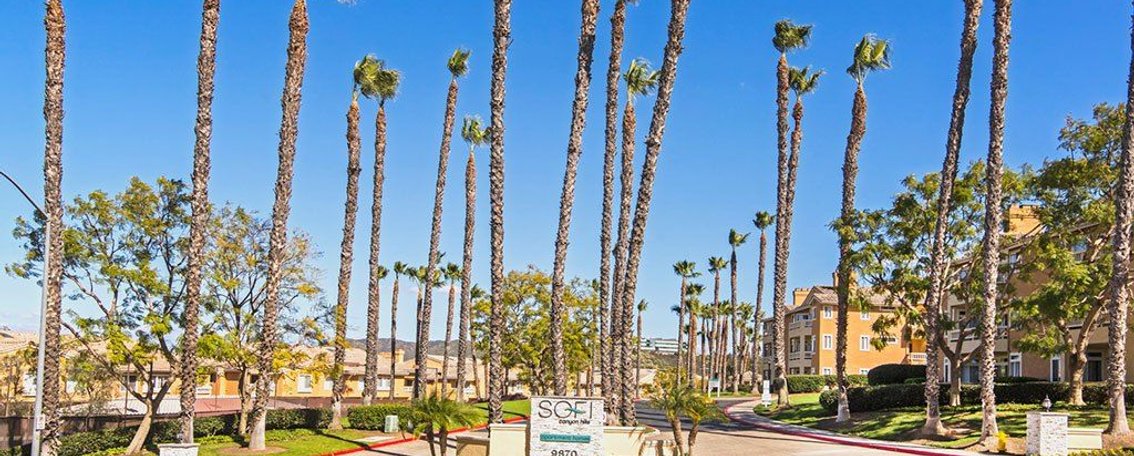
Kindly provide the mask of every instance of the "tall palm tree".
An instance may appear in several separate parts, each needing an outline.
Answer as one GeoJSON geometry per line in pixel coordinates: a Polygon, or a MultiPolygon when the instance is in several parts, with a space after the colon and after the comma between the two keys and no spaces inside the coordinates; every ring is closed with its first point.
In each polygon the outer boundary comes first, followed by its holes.
{"type": "Polygon", "coordinates": [[[397,359],[395,355],[397,348],[397,311],[399,295],[400,280],[403,275],[412,277],[415,271],[413,267],[403,262],[398,261],[393,264],[394,279],[391,302],[390,343],[390,378],[389,399],[393,400],[395,396],[396,384],[396,369],[397,359]]]}
{"type": "Polygon", "coordinates": [[[678,310],[679,315],[677,344],[678,348],[677,354],[678,358],[677,366],[678,378],[682,378],[681,373],[686,364],[682,359],[682,348],[684,344],[684,334],[686,310],[685,305],[687,293],[687,282],[689,278],[697,277],[701,274],[696,271],[696,267],[695,262],[685,260],[676,262],[673,266],[673,272],[681,278],[679,291],[678,310]]]}
{"type": "MultiPolygon", "coordinates": [[[[1009,47],[1011,35],[1011,0],[994,0],[994,13],[993,66],[990,84],[989,145],[986,163],[986,191],[982,264],[985,281],[983,285],[983,307],[980,321],[982,347],[993,347],[997,336],[998,271],[1000,260],[1000,236],[1003,217],[1001,205],[1002,195],[1003,140],[1008,80],[1007,72],[1009,47]]],[[[994,386],[996,368],[994,349],[981,351],[980,362],[980,375],[982,406],[981,441],[986,448],[992,448],[998,435],[994,386]]]]}
{"type": "Polygon", "coordinates": [[[604,374],[609,373],[612,378],[612,396],[619,398],[618,411],[627,408],[622,402],[623,392],[629,392],[628,380],[622,375],[614,375],[621,369],[630,349],[626,341],[625,332],[629,330],[623,314],[627,313],[623,293],[631,217],[631,205],[633,194],[633,163],[636,129],[635,97],[648,94],[656,88],[659,75],[658,71],[652,70],[647,60],[639,58],[632,61],[623,76],[627,89],[627,97],[622,120],[622,148],[620,178],[620,194],[619,215],[614,256],[613,285],[611,317],[611,337],[613,341],[612,360],[604,374]]]}
{"type": "Polygon", "coordinates": [[[846,71],[856,81],[856,89],[853,100],[851,124],[846,146],[843,168],[842,203],[840,217],[836,224],[839,240],[839,260],[837,272],[836,361],[836,381],[838,389],[838,409],[837,422],[849,421],[850,414],[846,393],[847,389],[846,374],[847,316],[851,291],[854,285],[852,281],[852,250],[853,234],[850,227],[855,210],[855,197],[858,168],[858,156],[866,130],[867,99],[864,88],[865,77],[871,72],[888,69],[890,65],[889,42],[867,34],[855,47],[852,63],[846,71]]]}
{"type": "MultiPolygon", "coordinates": [[[[386,273],[379,263],[384,173],[384,166],[386,151],[386,120],[385,103],[396,96],[400,75],[396,70],[385,68],[384,62],[371,55],[367,55],[356,64],[353,76],[359,91],[365,97],[378,100],[378,108],[375,119],[375,156],[373,168],[371,224],[368,266],[368,305],[367,310],[368,334],[367,349],[369,357],[373,357],[372,372],[368,377],[377,378],[377,356],[380,303],[379,282],[386,273]]],[[[368,381],[366,387],[371,390],[370,397],[375,397],[377,393],[376,381],[368,381]]],[[[393,393],[393,371],[391,371],[391,396],[393,393]]],[[[396,333],[391,331],[391,339],[396,341],[396,333]]],[[[396,303],[396,284],[393,299],[396,303]]],[[[395,327],[395,322],[391,321],[391,327],[395,327]]]]}
{"type": "MultiPolygon", "coordinates": [[[[380,301],[375,301],[374,306],[368,306],[367,313],[366,346],[366,352],[364,376],[363,405],[370,405],[377,396],[379,349],[379,325],[380,321],[379,310],[380,301]]],[[[389,270],[384,266],[379,265],[375,270],[373,285],[375,295],[380,295],[380,282],[388,276],[389,270]]]]}
{"type": "Polygon", "coordinates": [[[682,300],[684,313],[688,316],[688,322],[682,329],[687,335],[689,348],[686,356],[685,365],[688,384],[692,385],[695,378],[695,356],[697,349],[696,341],[697,325],[697,320],[704,311],[700,298],[705,289],[704,285],[697,283],[693,283],[688,285],[685,291],[685,295],[682,300]]]}
{"type": "Polygon", "coordinates": [[[342,403],[346,385],[344,372],[347,343],[347,309],[349,301],[349,292],[353,261],[353,250],[358,202],[358,179],[361,171],[360,158],[361,141],[358,128],[359,118],[358,92],[356,87],[352,91],[350,103],[347,114],[347,142],[348,160],[346,172],[347,177],[343,232],[341,248],[337,295],[337,301],[333,311],[335,330],[333,364],[331,375],[333,381],[332,394],[332,415],[330,429],[342,429],[342,403]]]}
{"type": "MultiPolygon", "coordinates": [[[[1124,303],[1128,303],[1130,298],[1129,289],[1124,285],[1130,283],[1131,232],[1134,221],[1134,150],[1134,118],[1128,114],[1124,120],[1120,166],[1120,175],[1115,195],[1116,229],[1112,236],[1113,250],[1113,272],[1109,286],[1110,300],[1107,304],[1110,315],[1108,342],[1112,348],[1111,359],[1120,360],[1115,362],[1108,376],[1109,422],[1106,433],[1122,436],[1130,433],[1126,415],[1125,396],[1126,352],[1125,347],[1128,328],[1128,309],[1124,303]]],[[[1134,58],[1132,58],[1129,71],[1127,109],[1134,104],[1134,58]]],[[[1131,48],[1134,49],[1134,32],[1131,33],[1131,48]]]]}
{"type": "MultiPolygon", "coordinates": [[[[431,225],[428,259],[424,277],[430,281],[435,276],[434,272],[437,270],[444,194],[452,133],[455,120],[455,113],[458,91],[458,79],[466,74],[468,70],[467,62],[471,51],[459,48],[448,59],[447,66],[451,76],[446,103],[439,157],[431,225]]],[[[425,288],[419,317],[416,343],[419,348],[428,345],[430,324],[432,312],[432,293],[435,283],[427,282],[425,288]]],[[[416,365],[413,397],[420,400],[424,395],[424,380],[426,373],[426,352],[420,349],[415,351],[415,361],[416,365]]]]}
{"type": "Polygon", "coordinates": [[[272,227],[269,240],[268,277],[265,286],[265,298],[259,350],[257,393],[254,406],[253,427],[249,440],[249,449],[262,451],[265,447],[266,418],[268,397],[273,393],[270,388],[275,373],[273,363],[278,342],[277,323],[279,307],[278,292],[283,273],[282,267],[287,246],[287,220],[290,213],[290,204],[301,95],[307,55],[306,37],[309,29],[306,0],[295,0],[289,20],[289,36],[282,101],[282,117],[279,135],[279,160],[273,208],[272,227]]]}
{"type": "Polygon", "coordinates": [[[727,260],[721,257],[710,257],[708,260],[708,271],[714,275],[713,296],[713,300],[710,313],[713,326],[709,343],[711,357],[711,363],[710,375],[719,378],[720,371],[718,359],[721,348],[720,339],[722,330],[719,317],[720,305],[721,272],[724,271],[728,264],[727,260]]]}
{"type": "Polygon", "coordinates": [[[793,205],[788,196],[795,191],[789,187],[794,183],[788,178],[791,172],[788,139],[788,115],[789,69],[786,53],[808,46],[812,25],[797,25],[786,19],[777,22],[774,27],[773,45],[779,54],[776,72],[777,76],[777,144],[778,148],[777,169],[777,197],[776,218],[779,222],[775,226],[773,281],[773,339],[775,387],[777,391],[777,405],[786,406],[789,402],[786,379],[786,346],[784,342],[786,331],[785,325],[787,262],[789,256],[791,220],[793,205]]]}
{"type": "Polygon", "coordinates": [[[180,378],[180,416],[181,442],[192,443],[193,437],[198,363],[197,352],[202,262],[204,262],[205,232],[210,209],[208,203],[208,188],[210,165],[210,145],[212,129],[212,106],[216,57],[216,45],[220,0],[204,0],[202,7],[202,24],[197,65],[198,81],[198,105],[195,126],[194,162],[192,176],[192,211],[189,248],[185,282],[186,303],[184,313],[180,378]]]}
{"type": "Polygon", "coordinates": [[[55,456],[59,449],[60,413],[59,398],[60,359],[62,355],[59,332],[61,327],[63,236],[54,234],[63,233],[63,205],[61,188],[63,168],[62,158],[63,122],[63,91],[66,42],[66,20],[61,0],[50,0],[45,3],[44,25],[46,37],[45,56],[45,86],[44,105],[45,135],[44,168],[44,193],[46,226],[44,254],[44,286],[45,302],[43,320],[43,379],[51,379],[39,385],[42,396],[43,427],[40,436],[40,453],[45,456],[55,456]]]}
{"type": "Polygon", "coordinates": [[[752,393],[758,392],[762,381],[762,372],[759,368],[760,348],[762,346],[761,319],[763,312],[762,304],[763,300],[767,242],[766,230],[774,223],[774,217],[769,212],[760,211],[755,214],[753,221],[754,226],[760,232],[759,245],[758,271],[756,305],[753,323],[753,336],[752,340],[753,350],[753,361],[751,367],[752,393]]]}
{"type": "MultiPolygon", "coordinates": [[[[605,112],[605,148],[603,172],[603,197],[600,234],[599,313],[598,320],[600,356],[598,358],[602,396],[609,398],[612,396],[610,378],[607,368],[613,364],[614,356],[608,332],[613,333],[610,327],[612,320],[611,300],[612,296],[610,259],[613,254],[611,245],[612,237],[615,161],[617,149],[617,112],[621,71],[621,56],[623,49],[625,34],[626,3],[634,4],[638,0],[615,0],[614,10],[611,16],[611,42],[607,76],[605,112]]],[[[619,277],[615,276],[612,281],[618,281],[619,277]]]]}
{"type": "MultiPolygon", "coordinates": [[[[449,283],[448,302],[445,335],[443,350],[442,378],[441,393],[442,397],[447,397],[446,393],[446,389],[448,382],[449,349],[452,335],[452,328],[455,310],[456,294],[456,285],[461,279],[463,275],[460,266],[453,263],[448,263],[441,271],[442,278],[449,283]]],[[[458,384],[457,389],[463,388],[463,385],[458,384]]],[[[459,357],[457,364],[463,362],[459,357]]]]}
{"type": "MultiPolygon", "coordinates": [[[[635,348],[635,385],[640,384],[641,376],[641,348],[643,321],[643,316],[648,306],[648,302],[644,299],[640,299],[637,305],[636,341],[635,348]]],[[[640,394],[636,397],[640,399],[640,394]]]]}
{"type": "MultiPolygon", "coordinates": [[[[941,296],[946,258],[945,245],[945,233],[951,208],[953,187],[957,175],[960,147],[964,127],[966,108],[969,101],[973,59],[977,45],[977,32],[984,0],[966,0],[964,24],[961,35],[960,53],[951,110],[951,117],[947,136],[945,157],[942,166],[933,243],[931,252],[929,277],[930,285],[925,300],[924,332],[928,335],[936,335],[940,324],[941,296]]],[[[946,430],[940,419],[939,398],[941,374],[939,364],[939,342],[935,336],[928,336],[926,340],[926,381],[925,385],[926,421],[921,432],[933,436],[945,435],[946,430]]]]}
{"type": "Polygon", "coordinates": [[[488,422],[497,423],[502,421],[502,397],[505,381],[501,355],[501,339],[504,323],[502,306],[504,279],[503,255],[504,223],[504,126],[505,84],[507,64],[507,51],[511,40],[510,31],[510,16],[511,0],[494,0],[493,50],[490,95],[491,126],[490,143],[490,236],[491,250],[490,261],[491,277],[489,329],[489,391],[488,422]]]}
{"type": "Polygon", "coordinates": [[[736,312],[738,303],[738,292],[737,288],[738,274],[738,262],[736,250],[747,241],[750,233],[742,233],[738,232],[731,228],[727,240],[730,246],[731,251],[730,262],[730,289],[732,310],[729,315],[731,331],[732,365],[733,368],[731,382],[733,393],[739,392],[740,374],[741,376],[738,340],[739,334],[737,316],[736,312]]]}
{"type": "Polygon", "coordinates": [[[585,116],[587,107],[597,20],[599,5],[599,0],[582,0],[582,19],[577,56],[578,64],[575,76],[575,92],[572,108],[571,124],[561,198],[552,275],[550,314],[550,325],[553,379],[555,395],[565,395],[567,390],[567,372],[563,342],[562,326],[563,316],[563,294],[565,267],[578,163],[582,153],[582,135],[585,125],[585,116]]]}
{"type": "MultiPolygon", "coordinates": [[[[458,338],[457,369],[458,400],[465,401],[464,386],[466,374],[466,357],[470,352],[469,342],[473,284],[471,276],[473,253],[475,220],[476,174],[475,154],[476,148],[488,142],[488,131],[479,117],[473,116],[465,116],[461,130],[461,136],[468,145],[469,150],[465,173],[465,219],[463,253],[463,261],[461,269],[461,288],[460,325],[458,338]]],[[[476,372],[476,367],[474,362],[474,375],[476,372]]]]}

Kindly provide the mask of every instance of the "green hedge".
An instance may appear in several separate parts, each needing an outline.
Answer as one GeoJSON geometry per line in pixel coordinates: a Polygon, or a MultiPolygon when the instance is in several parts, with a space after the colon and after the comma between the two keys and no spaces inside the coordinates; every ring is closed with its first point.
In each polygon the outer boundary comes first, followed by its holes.
{"type": "MultiPolygon", "coordinates": [[[[924,386],[920,384],[898,384],[849,388],[848,399],[851,410],[857,412],[873,411],[905,407],[919,407],[924,405],[924,386]]],[[[994,391],[997,403],[1040,404],[1045,397],[1057,402],[1065,402],[1069,399],[1070,389],[1067,383],[1031,382],[996,384],[994,391]]],[[[1090,383],[1083,386],[1083,399],[1087,404],[1102,405],[1107,404],[1107,392],[1105,383],[1090,383]]],[[[980,387],[976,385],[961,385],[961,405],[980,405],[980,387]]],[[[829,413],[837,412],[837,396],[835,391],[826,391],[820,395],[820,403],[829,413]]],[[[948,403],[949,385],[942,385],[940,391],[940,402],[948,403]]],[[[1134,385],[1127,385],[1127,402],[1134,405],[1134,385]]]]}
{"type": "MultiPolygon", "coordinates": [[[[128,446],[138,426],[119,428],[69,434],[60,437],[59,456],[79,456],[121,448],[128,446]]],[[[325,428],[330,424],[331,410],[327,409],[287,409],[269,410],[266,419],[267,430],[317,428],[325,428]]],[[[236,414],[210,417],[198,417],[194,423],[194,435],[199,438],[220,435],[235,435],[238,419],[236,414]]],[[[172,443],[180,440],[178,424],[176,420],[153,422],[146,444],[151,446],[157,443],[172,443]]]]}
{"type": "MultiPolygon", "coordinates": [[[[835,386],[836,382],[836,376],[832,375],[792,375],[787,377],[788,390],[792,393],[816,393],[835,386]]],[[[850,386],[865,386],[867,382],[866,376],[860,375],[847,375],[847,380],[850,386]]]]}
{"type": "Polygon", "coordinates": [[[926,378],[926,369],[924,365],[892,364],[883,364],[870,369],[867,374],[868,385],[878,385],[901,384],[912,378],[926,378]]]}
{"type": "Polygon", "coordinates": [[[409,403],[388,403],[383,404],[364,406],[357,406],[348,410],[347,417],[351,428],[363,430],[382,430],[384,427],[386,415],[395,415],[399,417],[399,423],[405,423],[410,416],[411,408],[409,403]]]}

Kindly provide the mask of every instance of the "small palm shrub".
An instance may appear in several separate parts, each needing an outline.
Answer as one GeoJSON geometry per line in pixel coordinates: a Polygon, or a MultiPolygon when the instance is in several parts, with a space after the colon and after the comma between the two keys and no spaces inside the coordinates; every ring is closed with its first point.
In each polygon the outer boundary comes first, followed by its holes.
{"type": "Polygon", "coordinates": [[[456,428],[472,426],[479,421],[480,415],[477,409],[465,403],[442,397],[436,391],[429,395],[412,402],[407,423],[415,436],[425,435],[429,442],[431,455],[436,455],[436,447],[440,447],[440,456],[446,456],[448,447],[447,441],[449,431],[456,428]]]}

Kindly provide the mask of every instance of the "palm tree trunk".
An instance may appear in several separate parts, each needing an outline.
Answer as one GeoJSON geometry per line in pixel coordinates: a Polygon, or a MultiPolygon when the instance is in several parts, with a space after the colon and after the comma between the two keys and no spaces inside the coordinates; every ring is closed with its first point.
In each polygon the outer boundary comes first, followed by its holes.
{"type": "MultiPolygon", "coordinates": [[[[843,168],[842,203],[839,223],[837,227],[839,239],[839,251],[838,278],[836,286],[837,295],[836,336],[836,381],[838,392],[838,410],[836,422],[846,422],[850,420],[849,403],[847,399],[846,360],[849,300],[852,287],[852,266],[850,257],[853,241],[849,232],[851,220],[855,211],[856,182],[858,171],[858,156],[866,129],[867,100],[861,80],[854,94],[851,125],[847,140],[843,168]]],[[[795,120],[798,130],[802,115],[802,105],[797,97],[795,112],[795,120]]]]}
{"type": "Polygon", "coordinates": [[[752,353],[751,373],[752,385],[751,392],[754,394],[759,391],[762,380],[762,373],[759,368],[760,357],[762,344],[761,326],[762,304],[764,292],[764,282],[766,258],[767,239],[765,230],[761,229],[759,244],[758,272],[757,287],[756,307],[753,320],[752,353]]]}
{"type": "Polygon", "coordinates": [[[494,11],[492,77],[490,95],[491,127],[490,152],[490,192],[491,294],[489,340],[489,423],[498,423],[502,421],[502,394],[506,381],[504,377],[501,355],[501,340],[504,323],[502,306],[504,279],[503,253],[504,231],[504,132],[505,83],[507,63],[507,50],[510,43],[510,16],[511,0],[494,0],[494,11]]]}
{"type": "Polygon", "coordinates": [[[444,195],[452,132],[455,116],[455,110],[458,92],[458,85],[455,76],[449,86],[440,149],[433,210],[428,259],[424,281],[424,294],[419,314],[415,358],[415,376],[413,398],[421,398],[425,394],[426,358],[427,353],[423,347],[428,347],[432,307],[432,294],[434,286],[434,277],[439,259],[439,247],[444,195]]]}
{"type": "MultiPolygon", "coordinates": [[[[442,397],[448,397],[446,394],[448,382],[449,362],[450,346],[455,308],[455,302],[456,294],[455,283],[451,282],[449,287],[447,316],[446,321],[445,338],[443,348],[443,356],[441,393],[442,397]]],[[[458,357],[458,365],[461,360],[458,357]]],[[[459,382],[457,388],[461,388],[459,382]]]]}
{"type": "Polygon", "coordinates": [[[60,341],[63,262],[63,205],[61,188],[63,171],[62,154],[63,126],[63,89],[65,60],[66,22],[61,0],[50,0],[45,3],[44,27],[46,32],[44,109],[45,131],[44,174],[44,192],[47,244],[44,249],[44,282],[45,306],[42,318],[43,328],[43,379],[52,379],[39,385],[42,396],[43,429],[41,433],[41,455],[46,456],[55,456],[59,449],[60,417],[60,389],[59,384],[62,349],[60,341]]]}
{"type": "MultiPolygon", "coordinates": [[[[698,316],[694,309],[690,307],[689,312],[689,319],[687,331],[687,338],[689,347],[686,361],[688,382],[691,386],[695,380],[697,354],[698,348],[696,336],[697,332],[697,322],[698,316]]],[[[699,311],[700,306],[697,307],[699,311]]]]}
{"type": "MultiPolygon", "coordinates": [[[[602,397],[611,398],[611,384],[607,369],[613,362],[611,343],[608,336],[610,323],[612,295],[610,258],[613,253],[611,245],[613,209],[615,163],[617,148],[617,113],[621,67],[621,56],[623,48],[626,10],[626,0],[616,0],[611,19],[611,46],[607,76],[605,112],[605,148],[603,172],[603,196],[600,238],[599,317],[599,342],[600,354],[598,358],[602,397]]],[[[612,405],[608,399],[607,408],[610,409],[612,405]]]]}
{"type": "Polygon", "coordinates": [[[785,54],[781,53],[777,66],[777,109],[778,157],[777,200],[774,248],[773,283],[773,315],[774,387],[777,391],[777,404],[782,407],[790,404],[786,381],[785,308],[786,280],[789,243],[787,239],[790,234],[790,225],[784,222],[792,208],[788,200],[789,187],[788,112],[788,65],[785,54]]]}
{"type": "Polygon", "coordinates": [[[295,147],[298,134],[298,121],[304,73],[307,55],[306,38],[309,27],[305,0],[296,0],[289,19],[289,39],[282,101],[282,117],[279,135],[279,163],[275,188],[275,197],[270,238],[268,276],[265,288],[265,301],[263,305],[257,389],[254,408],[253,429],[249,441],[249,449],[262,451],[265,447],[265,429],[268,398],[274,371],[273,361],[278,340],[277,323],[279,307],[278,292],[283,273],[282,267],[287,246],[287,221],[290,211],[290,201],[294,171],[295,147]]]}
{"type": "Polygon", "coordinates": [[[994,27],[994,47],[993,68],[990,86],[991,100],[989,123],[990,136],[986,172],[986,208],[984,221],[983,264],[985,282],[983,286],[984,309],[981,316],[982,340],[983,350],[980,357],[981,375],[982,420],[981,439],[986,448],[993,448],[998,432],[994,386],[996,369],[994,347],[997,335],[998,272],[1002,210],[1001,206],[1002,196],[1003,139],[1008,80],[1007,76],[1008,54],[1011,30],[1011,0],[995,0],[994,27]]]}
{"type": "Polygon", "coordinates": [[[346,196],[344,215],[343,235],[341,244],[340,267],[338,280],[337,301],[334,311],[335,330],[333,367],[331,375],[333,380],[332,397],[332,417],[329,429],[342,429],[342,404],[345,391],[345,360],[347,345],[347,309],[349,301],[349,292],[353,261],[353,250],[358,203],[358,181],[361,170],[360,162],[359,109],[356,91],[353,95],[347,115],[347,140],[348,154],[346,196]]]}
{"type": "Polygon", "coordinates": [[[204,260],[205,232],[209,214],[208,197],[208,187],[210,164],[210,144],[212,129],[212,118],[211,109],[213,94],[216,54],[217,27],[219,20],[220,0],[206,0],[202,7],[202,24],[198,62],[198,106],[195,127],[194,163],[192,177],[193,186],[192,197],[192,216],[190,230],[190,241],[185,282],[186,303],[184,313],[181,368],[180,411],[181,443],[192,443],[196,397],[198,329],[202,264],[204,260]]]}
{"type": "MultiPolygon", "coordinates": [[[[1127,285],[1130,281],[1131,241],[1131,230],[1134,223],[1134,156],[1132,140],[1134,136],[1134,117],[1129,115],[1129,107],[1134,105],[1134,58],[1131,59],[1128,78],[1127,114],[1124,121],[1120,165],[1120,176],[1117,186],[1115,199],[1116,213],[1116,228],[1112,238],[1113,248],[1113,274],[1110,280],[1108,311],[1110,316],[1108,341],[1111,348],[1110,363],[1108,380],[1109,422],[1106,433],[1121,436],[1130,433],[1126,413],[1125,396],[1126,352],[1125,347],[1128,328],[1128,310],[1125,304],[1131,299],[1127,285]]],[[[1134,31],[1131,46],[1134,50],[1134,31]]]]}
{"type": "Polygon", "coordinates": [[[738,297],[737,282],[738,278],[736,249],[733,246],[730,259],[730,282],[731,306],[729,318],[731,327],[731,340],[733,372],[730,381],[733,394],[737,393],[739,389],[740,365],[739,367],[738,334],[738,329],[736,316],[738,304],[738,297]]]}
{"type": "Polygon", "coordinates": [[[591,69],[599,4],[598,0],[582,0],[582,21],[577,59],[578,65],[575,77],[575,93],[572,109],[572,116],[557,230],[551,288],[550,325],[554,387],[555,395],[565,395],[567,390],[567,370],[563,342],[563,288],[571,219],[574,201],[575,183],[579,162],[582,152],[582,135],[585,125],[585,116],[588,103],[588,95],[591,78],[591,69]]]}
{"type": "MultiPolygon", "coordinates": [[[[715,269],[714,274],[713,307],[710,322],[713,326],[708,344],[713,347],[710,354],[710,376],[719,378],[719,365],[717,361],[719,354],[719,332],[720,334],[718,313],[720,308],[720,271],[715,269]]],[[[706,383],[706,391],[708,387],[706,383]]]]}
{"type": "MultiPolygon", "coordinates": [[[[368,268],[367,340],[366,345],[367,355],[364,390],[370,390],[369,397],[373,398],[377,397],[378,364],[380,316],[380,241],[384,180],[384,164],[386,152],[386,115],[383,102],[380,100],[375,118],[375,141],[374,145],[375,155],[373,170],[370,243],[369,247],[368,268]]],[[[393,370],[391,370],[391,394],[393,394],[393,370]]],[[[396,341],[396,333],[391,331],[391,339],[396,341]]],[[[396,301],[396,288],[392,299],[396,301]]],[[[393,349],[391,349],[391,358],[393,358],[393,349]]],[[[395,326],[393,321],[391,327],[395,326]]]]}
{"type": "Polygon", "coordinates": [[[395,399],[396,389],[396,372],[397,358],[395,354],[397,349],[397,312],[399,293],[400,279],[400,275],[395,271],[395,278],[392,291],[391,304],[390,343],[390,370],[389,399],[395,399]]]}
{"type": "MultiPolygon", "coordinates": [[[[661,151],[662,139],[670,106],[677,68],[678,59],[682,51],[686,20],[690,0],[671,0],[671,16],[668,28],[667,42],[664,49],[662,66],[660,70],[657,97],[654,107],[650,128],[646,138],[646,153],[641,174],[638,194],[630,237],[624,288],[622,299],[624,312],[633,305],[637,284],[641,254],[644,243],[646,224],[653,194],[653,185],[658,161],[661,151]]],[[[635,423],[636,419],[632,401],[623,400],[623,415],[625,423],[635,423]]],[[[624,385],[623,390],[625,396],[627,392],[624,385]]]]}
{"type": "MultiPolygon", "coordinates": [[[[637,320],[636,335],[637,333],[635,348],[635,385],[640,385],[641,375],[641,348],[643,319],[643,313],[640,309],[637,314],[637,320]]],[[[641,397],[640,396],[637,391],[637,386],[635,389],[636,395],[636,399],[641,397]]]]}
{"type": "MultiPolygon", "coordinates": [[[[472,303],[471,295],[472,283],[472,272],[475,218],[476,174],[475,155],[475,146],[470,146],[465,173],[465,221],[463,251],[463,261],[461,282],[460,326],[458,338],[458,357],[457,377],[458,401],[465,402],[464,386],[466,375],[466,364],[464,360],[471,350],[469,345],[472,303]]],[[[477,369],[473,352],[473,368],[475,377],[477,369]]],[[[479,396],[479,385],[477,385],[477,395],[479,396]]]]}
{"type": "MultiPolygon", "coordinates": [[[[965,0],[965,18],[961,41],[961,54],[959,59],[944,161],[942,167],[934,236],[930,262],[930,286],[926,296],[925,334],[937,334],[940,325],[941,297],[944,280],[943,271],[946,265],[945,234],[952,203],[952,192],[958,169],[959,155],[967,104],[969,99],[973,60],[977,44],[977,32],[982,8],[983,0],[965,0]]],[[[940,385],[939,347],[937,337],[926,337],[926,379],[925,387],[926,409],[926,421],[922,429],[923,434],[938,436],[946,434],[946,430],[941,421],[939,405],[940,385]]]]}
{"type": "MultiPolygon", "coordinates": [[[[612,361],[604,374],[611,377],[611,395],[617,405],[616,409],[619,422],[625,422],[622,412],[626,408],[623,402],[626,387],[623,377],[617,373],[628,348],[623,337],[625,313],[624,298],[626,261],[629,239],[631,208],[633,193],[633,164],[636,130],[636,115],[633,97],[628,95],[623,114],[622,125],[622,150],[621,159],[619,215],[617,229],[617,237],[614,254],[614,289],[612,299],[611,337],[614,345],[612,352],[612,361]]],[[[677,351],[680,353],[680,340],[677,351]]]]}
{"type": "Polygon", "coordinates": [[[679,379],[684,378],[682,374],[682,370],[685,365],[683,361],[682,348],[684,344],[686,299],[685,295],[686,291],[686,280],[683,276],[681,284],[678,305],[678,310],[679,318],[677,330],[677,376],[679,379]]]}

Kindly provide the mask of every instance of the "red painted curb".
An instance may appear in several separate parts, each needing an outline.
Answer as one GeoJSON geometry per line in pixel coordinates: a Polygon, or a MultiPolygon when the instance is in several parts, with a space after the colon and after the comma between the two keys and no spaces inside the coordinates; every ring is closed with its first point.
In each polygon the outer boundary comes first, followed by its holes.
{"type": "MultiPolygon", "coordinates": [[[[350,448],[327,453],[323,453],[316,456],[340,456],[379,448],[392,446],[412,442],[418,440],[418,438],[408,437],[406,438],[377,442],[364,447],[350,448]]],[[[487,428],[489,424],[485,424],[467,428],[459,428],[449,431],[449,435],[471,431],[481,430],[487,428]]],[[[504,420],[503,424],[509,424],[527,420],[527,417],[516,417],[504,420]]]]}
{"type": "Polygon", "coordinates": [[[765,425],[765,424],[733,416],[732,408],[745,404],[740,402],[725,409],[725,414],[731,419],[762,430],[844,445],[922,456],[953,456],[955,453],[940,452],[929,449],[922,449],[894,446],[868,441],[848,439],[810,432],[765,425]]]}

